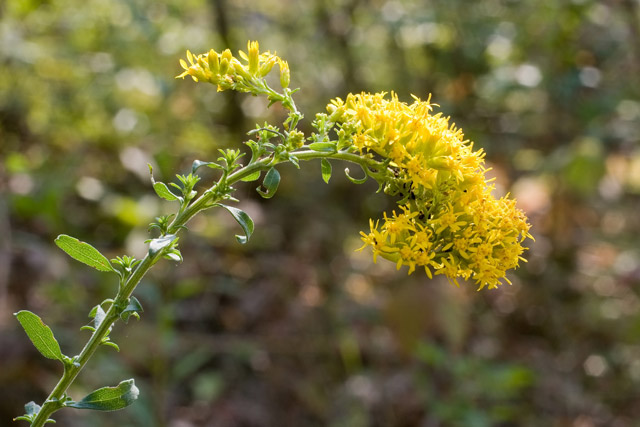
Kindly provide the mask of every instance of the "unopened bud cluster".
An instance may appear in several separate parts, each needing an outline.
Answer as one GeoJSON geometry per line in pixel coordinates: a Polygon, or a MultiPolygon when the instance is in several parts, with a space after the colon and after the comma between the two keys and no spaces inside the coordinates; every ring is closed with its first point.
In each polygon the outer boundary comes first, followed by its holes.
{"type": "Polygon", "coordinates": [[[260,54],[258,42],[250,40],[247,47],[247,52],[239,51],[239,60],[228,48],[220,53],[212,49],[206,53],[195,55],[187,50],[187,61],[181,59],[180,64],[185,71],[176,77],[183,78],[188,75],[196,81],[208,82],[217,86],[218,91],[233,90],[258,94],[264,93],[264,79],[278,63],[280,70],[280,83],[283,88],[287,88],[290,81],[290,73],[288,63],[269,51],[260,54]]]}

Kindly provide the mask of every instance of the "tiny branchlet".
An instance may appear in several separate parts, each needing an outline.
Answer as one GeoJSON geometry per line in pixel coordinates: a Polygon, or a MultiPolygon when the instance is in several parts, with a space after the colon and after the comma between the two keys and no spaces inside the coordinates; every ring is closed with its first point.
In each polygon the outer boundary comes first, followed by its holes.
{"type": "Polygon", "coordinates": [[[238,223],[243,232],[235,237],[240,244],[249,243],[255,224],[246,212],[227,204],[236,202],[233,185],[240,181],[258,183],[256,190],[264,199],[276,195],[281,178],[277,166],[289,162],[299,168],[302,161],[320,159],[322,179],[328,183],[333,173],[331,159],[345,160],[359,166],[363,174],[357,179],[345,168],[347,178],[358,185],[370,178],[378,182],[380,191],[397,198],[398,209],[383,215],[382,221],[371,219],[369,233],[362,232],[363,248],[371,247],[375,261],[378,255],[396,263],[398,268],[406,265],[410,274],[420,266],[429,277],[441,273],[458,285],[457,278],[474,280],[479,287],[497,288],[506,277],[506,271],[517,267],[524,251],[523,241],[530,237],[528,220],[509,198],[496,199],[491,195],[492,184],[485,177],[483,151],[473,151],[472,143],[463,139],[462,132],[439,113],[433,115],[434,104],[415,98],[412,105],[399,101],[395,94],[349,94],[344,101],[338,98],[330,102],[325,113],[317,113],[311,124],[315,131],[308,136],[296,128],[303,117],[294,103],[288,63],[269,51],[261,53],[257,42],[249,42],[247,51],[234,56],[229,49],[219,53],[213,50],[198,56],[187,51],[187,60],[179,60],[184,70],[177,78],[192,77],[194,81],[212,83],[218,91],[233,90],[267,98],[270,106],[279,102],[289,113],[280,127],[265,123],[248,132],[250,139],[244,142],[250,153],[237,149],[219,150],[219,157],[212,161],[194,160],[190,173],[176,176],[177,182],[165,183],[156,181],[149,165],[151,184],[158,197],[177,204],[175,213],[161,216],[149,225],[149,232],[157,236],[147,240],[148,253],[140,260],[126,255],[109,260],[91,245],[67,235],[60,235],[54,243],[71,257],[101,272],[114,273],[118,282],[117,295],[93,307],[89,313],[90,323],[80,328],[92,334],[79,355],[68,356],[63,353],[51,329],[35,314],[25,310],[16,313],[17,319],[34,345],[44,357],[61,361],[63,368],[62,376],[42,406],[32,402],[25,405],[25,414],[16,418],[38,427],[53,421],[52,414],[63,408],[102,410],[117,410],[132,404],[140,394],[132,379],[122,381],[116,386],[97,389],[77,402],[67,395],[67,390],[99,347],[106,346],[120,350],[109,334],[118,320],[139,319],[144,309],[132,293],[150,268],[161,259],[182,262],[182,255],[178,247],[179,235],[194,216],[207,209],[224,208],[238,223]],[[195,188],[201,179],[198,172],[202,166],[214,169],[219,175],[203,192],[195,188]],[[266,78],[278,65],[280,90],[270,88],[266,78]]]}

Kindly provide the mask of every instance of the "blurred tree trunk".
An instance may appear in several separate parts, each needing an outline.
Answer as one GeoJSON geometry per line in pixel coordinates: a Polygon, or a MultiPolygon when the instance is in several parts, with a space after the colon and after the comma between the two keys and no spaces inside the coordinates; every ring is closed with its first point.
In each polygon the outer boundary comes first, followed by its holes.
{"type": "MultiPolygon", "coordinates": [[[[230,27],[229,18],[227,13],[229,6],[226,0],[211,0],[210,3],[213,10],[214,18],[212,23],[213,29],[218,35],[223,42],[224,48],[228,48],[235,52],[241,47],[240,42],[234,39],[230,27]]],[[[239,93],[234,91],[225,91],[219,95],[224,97],[227,108],[224,109],[224,114],[220,119],[228,128],[231,133],[238,136],[243,135],[247,130],[243,112],[240,103],[239,93]]],[[[217,50],[223,50],[219,46],[217,50]]]]}

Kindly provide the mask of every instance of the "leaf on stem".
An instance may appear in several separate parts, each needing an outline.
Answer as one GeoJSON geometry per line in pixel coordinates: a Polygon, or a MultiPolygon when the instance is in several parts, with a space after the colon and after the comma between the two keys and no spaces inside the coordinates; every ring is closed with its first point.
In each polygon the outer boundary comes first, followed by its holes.
{"type": "Polygon", "coordinates": [[[130,296],[128,305],[125,308],[120,314],[120,318],[126,323],[128,323],[128,321],[131,316],[136,317],[139,321],[139,313],[143,313],[143,309],[139,301],[135,296],[130,296]]]}
{"type": "Polygon", "coordinates": [[[261,174],[261,171],[257,171],[243,178],[241,178],[241,181],[246,182],[250,182],[255,181],[259,179],[261,174]]]}
{"type": "Polygon", "coordinates": [[[192,165],[192,174],[195,174],[198,169],[203,166],[206,166],[215,169],[223,169],[223,167],[214,162],[205,162],[207,161],[194,160],[193,164],[192,165]]]}
{"type": "Polygon", "coordinates": [[[129,379],[121,382],[115,387],[104,387],[96,390],[84,397],[81,401],[75,402],[69,402],[64,406],[80,409],[85,409],[105,411],[112,411],[121,409],[126,407],[133,403],[138,398],[139,390],[135,385],[133,379],[129,379]]]}
{"type": "Polygon", "coordinates": [[[264,191],[259,187],[255,189],[262,197],[268,199],[274,196],[277,190],[280,180],[280,174],[276,169],[272,167],[267,173],[264,178],[263,183],[264,191]]]}
{"type": "Polygon", "coordinates": [[[90,317],[94,319],[94,327],[97,329],[105,318],[106,317],[106,313],[102,307],[101,305],[98,305],[93,308],[89,314],[90,317]]]}
{"type": "Polygon", "coordinates": [[[43,322],[39,316],[27,310],[23,310],[14,314],[18,320],[36,349],[45,357],[51,359],[58,360],[64,363],[64,357],[51,329],[43,322]]]}
{"type": "Polygon", "coordinates": [[[308,145],[309,148],[314,151],[321,152],[329,153],[333,153],[337,152],[336,142],[315,142],[308,145]]]}
{"type": "Polygon", "coordinates": [[[173,201],[180,200],[180,198],[171,192],[165,183],[155,181],[152,170],[152,165],[148,164],[152,185],[157,195],[161,198],[168,201],[173,201]]]}
{"type": "Polygon", "coordinates": [[[156,238],[149,241],[149,255],[154,256],[165,248],[171,245],[178,237],[174,234],[167,234],[167,235],[156,238]]]}
{"type": "MultiPolygon", "coordinates": [[[[41,406],[32,401],[24,405],[26,413],[25,415],[14,418],[13,421],[26,421],[30,423],[36,418],[38,414],[41,409],[41,406]]],[[[55,420],[49,419],[44,422],[47,423],[51,422],[55,424],[55,420]]]]}
{"type": "Polygon", "coordinates": [[[74,259],[94,268],[100,271],[107,272],[115,271],[108,259],[92,246],[89,244],[67,235],[58,235],[55,241],[56,245],[74,259]]]}
{"type": "Polygon", "coordinates": [[[229,211],[234,218],[239,224],[242,228],[245,234],[244,236],[236,235],[237,241],[242,244],[246,244],[249,240],[254,230],[254,223],[250,216],[246,213],[240,209],[222,204],[218,204],[216,205],[224,208],[229,211]]]}
{"type": "Polygon", "coordinates": [[[332,167],[330,163],[326,158],[322,158],[321,163],[321,171],[323,180],[328,184],[332,174],[332,167]]]}

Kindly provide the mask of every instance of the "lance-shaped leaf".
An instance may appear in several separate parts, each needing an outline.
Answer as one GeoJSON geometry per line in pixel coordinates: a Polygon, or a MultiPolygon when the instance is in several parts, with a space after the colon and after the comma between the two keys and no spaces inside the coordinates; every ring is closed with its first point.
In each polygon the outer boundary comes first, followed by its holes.
{"type": "Polygon", "coordinates": [[[337,148],[335,143],[333,142],[315,142],[308,145],[310,149],[318,152],[333,153],[337,152],[337,148]]]}
{"type": "Polygon", "coordinates": [[[155,181],[153,176],[153,172],[152,165],[148,164],[152,185],[157,195],[163,199],[169,201],[173,201],[181,199],[171,192],[165,183],[155,181]]]}
{"type": "Polygon", "coordinates": [[[133,403],[138,398],[139,390],[135,385],[133,379],[129,379],[121,382],[120,384],[114,387],[104,387],[96,390],[84,397],[81,401],[75,402],[69,402],[64,406],[80,409],[87,409],[105,411],[112,411],[121,409],[126,407],[133,403]]]}
{"type": "Polygon", "coordinates": [[[321,163],[321,171],[323,180],[328,184],[332,174],[332,167],[330,163],[326,158],[322,158],[321,163]]]}
{"type": "Polygon", "coordinates": [[[259,179],[261,174],[261,170],[260,172],[259,170],[255,172],[242,178],[241,177],[241,181],[246,182],[250,182],[255,181],[259,179]]]}
{"type": "Polygon", "coordinates": [[[260,188],[256,188],[259,194],[264,198],[270,198],[274,196],[277,190],[280,180],[280,174],[276,169],[272,167],[267,173],[263,181],[264,191],[260,188]]]}
{"type": "Polygon", "coordinates": [[[167,234],[167,235],[154,239],[150,240],[149,249],[149,255],[154,256],[162,250],[167,247],[171,245],[177,238],[177,236],[173,234],[167,234]]]}
{"type": "Polygon", "coordinates": [[[62,234],[58,236],[55,241],[55,244],[73,258],[100,271],[108,272],[115,271],[107,258],[91,245],[70,236],[62,234]]]}
{"type": "Polygon", "coordinates": [[[240,209],[222,204],[216,204],[222,207],[229,211],[243,229],[245,236],[237,235],[235,236],[238,242],[242,244],[246,244],[249,240],[254,230],[254,223],[250,216],[246,213],[240,209]]]}
{"type": "Polygon", "coordinates": [[[64,357],[61,351],[59,344],[55,338],[51,329],[43,322],[39,316],[27,310],[23,310],[14,314],[22,326],[31,341],[41,354],[47,358],[51,359],[58,360],[64,363],[64,357]]]}

